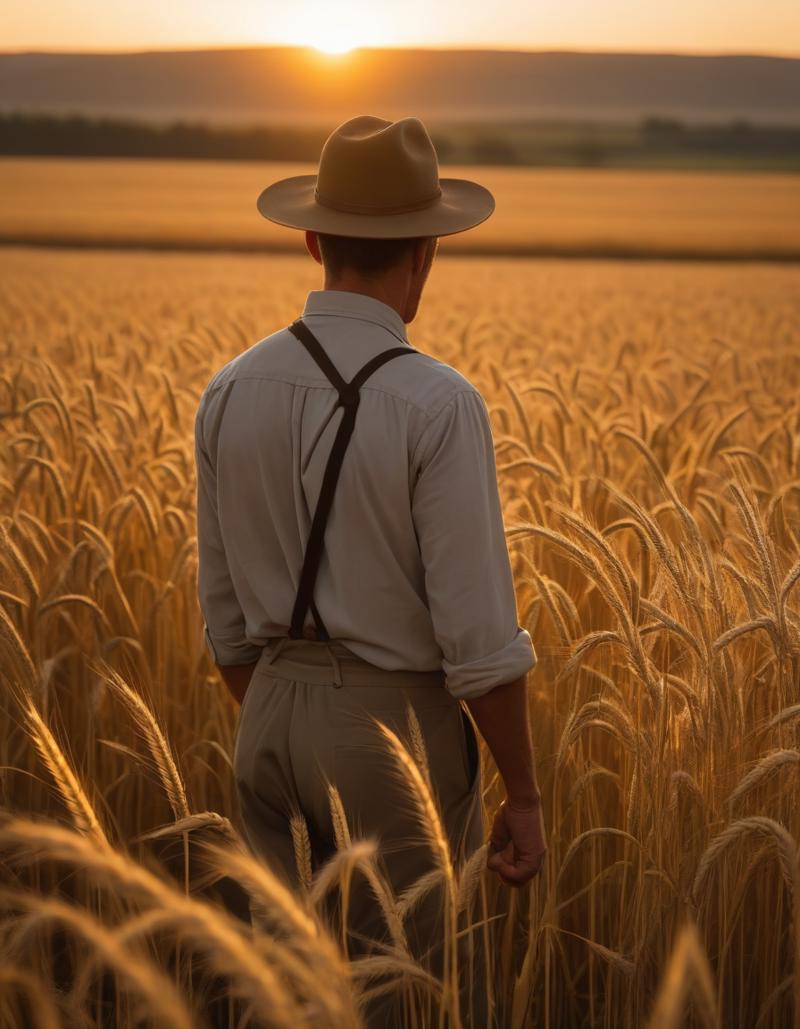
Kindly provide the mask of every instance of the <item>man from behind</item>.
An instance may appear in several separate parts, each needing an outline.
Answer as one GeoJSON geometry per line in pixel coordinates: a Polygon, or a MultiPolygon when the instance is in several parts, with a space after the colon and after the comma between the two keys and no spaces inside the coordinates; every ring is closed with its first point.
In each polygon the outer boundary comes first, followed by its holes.
{"type": "MultiPolygon", "coordinates": [[[[324,269],[324,288],[310,292],[300,319],[231,360],[210,380],[197,414],[199,592],[209,651],[240,708],[233,762],[244,828],[251,845],[289,884],[298,885],[297,859],[289,818],[300,811],[308,827],[314,871],[337,849],[326,784],[336,784],[353,835],[373,835],[380,843],[383,870],[397,895],[431,869],[431,854],[390,761],[376,744],[375,718],[404,735],[406,704],[414,709],[426,751],[428,776],[456,866],[486,841],[476,725],[496,762],[507,792],[490,826],[487,866],[511,887],[521,887],[540,871],[547,847],[528,716],[527,677],[536,660],[529,633],[519,625],[496,476],[493,441],[486,404],[478,390],[458,370],[411,347],[404,327],[415,319],[441,236],[465,230],[488,218],[495,205],[490,193],[475,182],[439,177],[435,150],[423,124],[413,117],[394,122],[362,115],[339,126],[323,146],[318,174],[273,182],[259,197],[259,212],[280,224],[304,230],[307,250],[324,269]]],[[[366,889],[351,904],[354,954],[382,921],[378,904],[366,889]]],[[[434,902],[419,904],[409,919],[415,954],[439,925],[434,902]]],[[[400,1008],[384,997],[369,1012],[368,1025],[402,1026],[400,1008]]],[[[475,1002],[476,981],[461,980],[475,1017],[463,1025],[492,1025],[491,1014],[475,1002]]]]}

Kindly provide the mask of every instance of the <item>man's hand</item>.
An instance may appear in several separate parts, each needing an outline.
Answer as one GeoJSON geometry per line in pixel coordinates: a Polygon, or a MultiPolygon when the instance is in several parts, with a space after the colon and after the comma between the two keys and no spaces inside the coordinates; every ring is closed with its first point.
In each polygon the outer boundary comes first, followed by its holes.
{"type": "Polygon", "coordinates": [[[234,699],[241,705],[254,670],[258,661],[243,665],[216,666],[223,680],[234,699]]]}
{"type": "Polygon", "coordinates": [[[541,803],[536,803],[531,810],[521,811],[509,806],[509,801],[505,800],[501,804],[494,818],[489,841],[487,868],[497,872],[504,884],[520,888],[541,871],[547,848],[546,837],[541,803]]]}

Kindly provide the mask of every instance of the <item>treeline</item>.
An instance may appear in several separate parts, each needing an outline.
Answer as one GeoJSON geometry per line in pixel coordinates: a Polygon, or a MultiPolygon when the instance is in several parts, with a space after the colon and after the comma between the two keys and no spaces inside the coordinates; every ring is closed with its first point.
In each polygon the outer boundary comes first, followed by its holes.
{"type": "MultiPolygon", "coordinates": [[[[617,167],[630,166],[701,166],[800,168],[800,126],[773,126],[738,120],[720,124],[692,125],[670,118],[650,117],[628,127],[601,123],[512,121],[500,123],[479,122],[429,126],[440,161],[457,164],[617,167]]],[[[317,161],[322,144],[334,125],[293,127],[268,125],[247,128],[215,126],[182,120],[163,125],[132,119],[26,113],[0,113],[0,156],[59,156],[239,160],[317,161]]]]}
{"type": "Polygon", "coordinates": [[[723,124],[689,126],[679,120],[653,117],[644,120],[641,125],[642,142],[650,152],[685,153],[745,154],[798,155],[800,151],[800,126],[791,127],[759,125],[740,119],[723,124]]]}
{"type": "Polygon", "coordinates": [[[329,132],[321,127],[300,128],[271,126],[249,128],[221,127],[182,121],[160,124],[131,119],[92,117],[81,115],[60,116],[43,114],[12,113],[0,115],[0,153],[4,155],[33,156],[87,156],[207,159],[309,161],[318,159],[321,146],[329,132]]]}

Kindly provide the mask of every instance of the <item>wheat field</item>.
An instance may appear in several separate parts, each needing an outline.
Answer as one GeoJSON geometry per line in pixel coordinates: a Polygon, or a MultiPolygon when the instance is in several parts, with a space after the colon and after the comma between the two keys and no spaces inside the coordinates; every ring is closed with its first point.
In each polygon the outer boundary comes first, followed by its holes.
{"type": "MultiPolygon", "coordinates": [[[[0,669],[2,680],[0,856],[0,1027],[360,1026],[363,1000],[390,974],[414,1004],[410,1027],[465,1025],[456,1009],[453,960],[435,981],[404,954],[404,922],[423,890],[445,884],[444,944],[452,957],[459,918],[469,918],[475,943],[493,956],[490,990],[504,1027],[733,1026],[783,1027],[800,1021],[800,804],[800,270],[790,266],[439,258],[409,336],[413,344],[460,369],[481,389],[489,407],[520,623],[530,631],[540,660],[529,680],[531,719],[550,847],[543,873],[522,891],[509,890],[484,871],[485,848],[454,870],[433,819],[430,880],[396,898],[381,880],[374,845],[351,836],[335,795],[340,849],[328,865],[311,875],[302,820],[293,826],[304,891],[291,895],[245,850],[237,829],[231,758],[236,711],[207,656],[197,602],[192,424],[200,391],[220,364],[294,318],[318,280],[316,265],[301,258],[53,252],[7,248],[0,251],[0,669]],[[366,876],[384,910],[392,944],[385,956],[349,962],[322,910],[354,876],[366,876]]],[[[424,755],[387,732],[421,814],[430,809],[424,755]]],[[[504,794],[487,751],[483,795],[489,815],[504,794]]]]}

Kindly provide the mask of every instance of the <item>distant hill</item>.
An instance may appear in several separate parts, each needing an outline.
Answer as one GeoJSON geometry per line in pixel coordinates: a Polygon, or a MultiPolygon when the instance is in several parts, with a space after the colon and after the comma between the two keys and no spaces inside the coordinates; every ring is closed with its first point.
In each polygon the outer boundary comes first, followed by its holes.
{"type": "Polygon", "coordinates": [[[800,123],[800,59],[757,56],[697,56],[661,54],[359,48],[347,55],[329,56],[304,47],[260,47],[188,51],[120,53],[0,53],[0,111],[39,111],[135,117],[161,122],[181,118],[228,125],[288,121],[300,124],[334,124],[359,112],[393,118],[414,114],[427,120],[541,118],[632,121],[649,115],[693,122],[744,118],[763,123],[800,123]]]}

